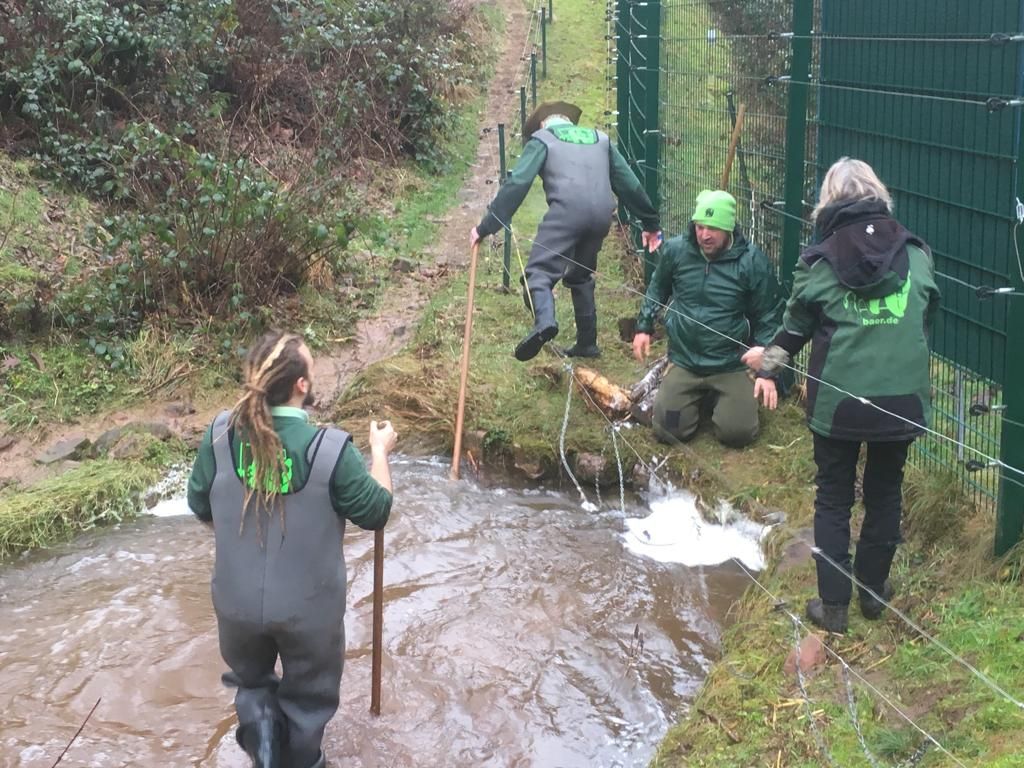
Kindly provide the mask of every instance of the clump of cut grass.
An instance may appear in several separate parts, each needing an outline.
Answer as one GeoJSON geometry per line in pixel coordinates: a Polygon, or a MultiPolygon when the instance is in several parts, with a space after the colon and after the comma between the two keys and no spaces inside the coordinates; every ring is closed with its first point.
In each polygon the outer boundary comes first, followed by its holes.
{"type": "Polygon", "coordinates": [[[156,480],[157,470],[145,464],[101,460],[88,463],[26,489],[13,489],[0,496],[0,560],[26,550],[49,546],[96,527],[135,518],[141,507],[140,494],[156,480]]]}

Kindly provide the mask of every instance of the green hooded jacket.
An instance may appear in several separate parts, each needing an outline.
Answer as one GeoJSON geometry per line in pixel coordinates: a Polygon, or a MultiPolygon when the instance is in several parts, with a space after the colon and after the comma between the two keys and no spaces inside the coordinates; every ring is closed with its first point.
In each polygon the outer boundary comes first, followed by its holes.
{"type": "Polygon", "coordinates": [[[824,209],[818,217],[821,240],[801,254],[782,326],[772,343],[794,355],[811,340],[806,405],[810,430],[825,437],[854,441],[903,441],[919,436],[929,421],[930,393],[928,333],[940,300],[929,247],[890,216],[884,203],[861,200],[824,209]],[[860,401],[866,397],[873,405],[860,401]]]}
{"type": "Polygon", "coordinates": [[[762,345],[770,340],[778,326],[782,305],[774,269],[764,254],[754,245],[747,241],[738,228],[733,232],[733,243],[725,253],[712,260],[707,259],[697,245],[695,227],[691,224],[687,233],[667,240],[660,250],[660,259],[652,277],[636,325],[638,332],[652,334],[659,311],[668,304],[664,319],[668,337],[668,357],[673,364],[701,376],[743,370],[741,343],[762,345]]]}

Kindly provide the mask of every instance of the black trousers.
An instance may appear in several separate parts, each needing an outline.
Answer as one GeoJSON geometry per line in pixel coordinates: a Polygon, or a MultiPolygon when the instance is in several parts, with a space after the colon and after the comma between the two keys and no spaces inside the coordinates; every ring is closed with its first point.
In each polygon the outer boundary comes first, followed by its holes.
{"type": "MultiPolygon", "coordinates": [[[[842,572],[822,557],[815,554],[819,594],[824,603],[849,604],[852,595],[850,544],[850,519],[855,497],[854,489],[861,443],[823,437],[814,433],[814,458],[817,466],[814,532],[816,546],[846,571],[842,572]]],[[[865,514],[852,571],[859,581],[879,593],[889,573],[896,549],[901,540],[902,486],[905,464],[911,441],[868,442],[863,484],[865,514]]]]}

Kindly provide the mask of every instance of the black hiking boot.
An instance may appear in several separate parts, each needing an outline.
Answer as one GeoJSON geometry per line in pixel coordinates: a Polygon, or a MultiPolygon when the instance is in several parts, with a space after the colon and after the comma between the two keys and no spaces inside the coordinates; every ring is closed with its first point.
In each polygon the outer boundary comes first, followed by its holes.
{"type": "Polygon", "coordinates": [[[553,294],[550,289],[536,288],[530,291],[530,295],[534,317],[534,325],[532,331],[517,344],[514,353],[516,359],[523,362],[533,359],[540,351],[544,344],[556,337],[559,331],[556,319],[553,294]]]}
{"type": "Polygon", "coordinates": [[[597,326],[596,313],[591,313],[587,315],[576,315],[575,319],[576,327],[576,341],[573,346],[563,349],[562,353],[567,357],[595,358],[600,356],[600,350],[597,344],[597,326]]]}
{"type": "Polygon", "coordinates": [[[256,721],[239,727],[236,731],[236,740],[253,761],[253,768],[283,768],[283,764],[281,754],[285,737],[285,733],[283,725],[279,720],[271,716],[267,716],[256,721]]]}
{"type": "Polygon", "coordinates": [[[848,604],[834,604],[824,603],[819,597],[808,601],[806,608],[806,614],[808,619],[818,627],[835,634],[845,634],[848,628],[848,604]]]}
{"type": "Polygon", "coordinates": [[[553,339],[557,336],[559,330],[557,325],[548,325],[544,326],[535,326],[533,330],[516,346],[514,353],[517,360],[524,362],[531,360],[539,353],[544,344],[553,339]]]}
{"type": "Polygon", "coordinates": [[[860,610],[865,619],[876,620],[880,619],[886,607],[885,603],[890,603],[894,594],[894,590],[890,581],[887,578],[881,589],[871,588],[882,598],[882,602],[862,589],[858,589],[859,595],[860,610]]]}

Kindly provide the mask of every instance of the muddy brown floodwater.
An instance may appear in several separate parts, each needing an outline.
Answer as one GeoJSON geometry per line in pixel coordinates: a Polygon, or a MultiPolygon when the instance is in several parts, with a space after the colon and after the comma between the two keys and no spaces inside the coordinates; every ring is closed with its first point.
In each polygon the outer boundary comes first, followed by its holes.
{"type": "MultiPolygon", "coordinates": [[[[667,728],[684,711],[706,673],[728,608],[748,583],[736,564],[696,568],[644,558],[627,549],[624,519],[617,502],[586,513],[569,492],[483,488],[470,482],[448,483],[446,464],[402,459],[395,465],[396,507],[386,535],[383,707],[379,719],[369,716],[372,560],[372,535],[349,527],[345,542],[349,579],[346,662],[340,711],[328,727],[325,744],[330,764],[337,767],[530,766],[585,768],[646,765],[667,728]],[[645,643],[637,654],[633,635],[638,625],[645,643]]],[[[143,519],[85,536],[62,548],[34,554],[0,569],[0,765],[49,768],[99,698],[100,704],[61,766],[199,766],[242,768],[248,761],[234,744],[232,694],[218,682],[222,670],[209,594],[213,539],[208,529],[185,514],[143,519]]],[[[638,501],[627,504],[627,517],[644,517],[650,511],[638,501]]]]}

